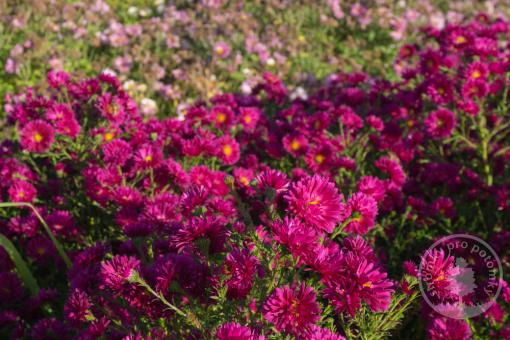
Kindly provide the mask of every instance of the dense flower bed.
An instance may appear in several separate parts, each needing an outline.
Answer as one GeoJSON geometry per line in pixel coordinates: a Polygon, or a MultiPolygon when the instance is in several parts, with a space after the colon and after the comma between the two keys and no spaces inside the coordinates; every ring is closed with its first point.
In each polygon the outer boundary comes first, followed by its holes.
{"type": "MultiPolygon", "coordinates": [[[[9,253],[0,249],[0,335],[13,337],[94,339],[103,336],[107,338],[246,339],[376,339],[413,333],[433,339],[510,338],[508,315],[510,289],[504,280],[500,299],[480,317],[468,321],[447,318],[433,312],[421,298],[417,285],[418,267],[423,251],[438,237],[456,232],[472,233],[490,242],[508,270],[510,188],[508,163],[510,152],[507,101],[509,59],[508,22],[481,15],[469,23],[426,30],[416,44],[403,46],[395,62],[403,79],[396,81],[374,78],[362,73],[335,73],[318,88],[291,97],[286,85],[275,74],[264,72],[250,94],[226,93],[183,107],[176,116],[160,119],[144,116],[117,78],[107,73],[89,79],[77,79],[62,71],[49,72],[47,95],[31,89],[9,97],[6,109],[13,132],[12,139],[2,141],[0,166],[3,206],[0,242],[9,253]]],[[[423,258],[432,268],[430,285],[443,286],[458,269],[450,258],[441,253],[426,253],[423,258]]],[[[447,298],[469,304],[475,297],[453,294],[447,298]]]]}

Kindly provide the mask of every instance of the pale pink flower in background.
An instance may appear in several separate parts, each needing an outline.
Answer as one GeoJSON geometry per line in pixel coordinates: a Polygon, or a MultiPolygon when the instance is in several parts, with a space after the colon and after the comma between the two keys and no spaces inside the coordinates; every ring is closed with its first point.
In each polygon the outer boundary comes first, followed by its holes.
{"type": "Polygon", "coordinates": [[[328,4],[330,7],[333,13],[333,16],[337,19],[342,19],[345,17],[345,13],[343,11],[340,6],[340,0],[328,0],[328,4]]]}
{"type": "Polygon", "coordinates": [[[49,60],[49,64],[51,68],[52,69],[56,71],[62,71],[64,68],[64,64],[63,60],[55,57],[49,60]]]}
{"type": "Polygon", "coordinates": [[[216,43],[214,47],[214,54],[219,57],[222,58],[228,58],[229,54],[230,56],[231,49],[230,45],[227,43],[223,41],[220,41],[216,43]]]}
{"type": "Polygon", "coordinates": [[[445,24],[445,20],[444,16],[440,13],[435,13],[430,16],[430,25],[435,28],[440,29],[444,28],[445,24]]]}
{"type": "Polygon", "coordinates": [[[8,58],[6,61],[4,68],[5,72],[11,74],[17,73],[19,70],[19,66],[16,61],[11,58],[8,58]]]}

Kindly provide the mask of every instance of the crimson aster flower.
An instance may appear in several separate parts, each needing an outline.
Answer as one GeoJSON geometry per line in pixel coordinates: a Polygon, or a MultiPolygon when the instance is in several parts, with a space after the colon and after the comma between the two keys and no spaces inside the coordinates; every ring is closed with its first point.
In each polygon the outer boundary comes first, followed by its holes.
{"type": "Polygon", "coordinates": [[[134,257],[123,255],[116,255],[111,260],[103,262],[101,265],[100,277],[105,285],[114,291],[119,291],[124,285],[128,280],[134,270],[137,271],[141,262],[134,257]]]}
{"type": "Polygon", "coordinates": [[[455,114],[447,109],[440,108],[438,110],[431,112],[429,116],[425,119],[424,123],[427,131],[433,139],[437,139],[444,138],[450,136],[456,124],[455,114]]]}
{"type": "Polygon", "coordinates": [[[228,322],[221,325],[218,329],[216,335],[216,340],[265,340],[265,337],[256,335],[254,331],[248,327],[232,322],[228,322]]]}
{"type": "Polygon", "coordinates": [[[240,150],[239,145],[236,140],[231,138],[229,135],[225,135],[217,140],[217,157],[220,158],[224,165],[232,165],[239,161],[240,155],[240,150]]]}
{"type": "Polygon", "coordinates": [[[328,329],[319,327],[319,326],[314,325],[310,327],[309,328],[304,335],[297,338],[299,340],[345,340],[347,339],[343,336],[335,333],[328,329]]]}
{"type": "Polygon", "coordinates": [[[427,331],[428,335],[431,340],[459,340],[470,339],[472,335],[471,329],[466,321],[452,318],[439,317],[432,320],[429,325],[427,331]]]}
{"type": "Polygon", "coordinates": [[[25,181],[20,180],[16,180],[8,189],[9,201],[14,202],[32,202],[36,198],[37,192],[36,188],[31,184],[25,181]]]}
{"type": "Polygon", "coordinates": [[[428,251],[422,256],[420,270],[419,274],[421,279],[427,287],[427,290],[432,298],[440,300],[453,298],[454,300],[457,296],[457,285],[454,277],[458,275],[460,272],[459,268],[455,266],[454,257],[446,254],[443,249],[433,249],[432,251],[428,251]]]}
{"type": "Polygon", "coordinates": [[[306,223],[313,227],[318,232],[324,232],[331,233],[334,229],[337,223],[345,220],[346,210],[345,206],[341,201],[343,197],[338,191],[334,184],[330,182],[325,178],[317,175],[305,178],[292,186],[285,198],[288,204],[288,211],[300,218],[306,223]]]}
{"type": "Polygon", "coordinates": [[[54,130],[51,125],[42,120],[36,120],[28,123],[24,126],[20,133],[20,143],[23,148],[28,151],[33,152],[41,153],[49,150],[54,140],[54,130]]]}
{"type": "Polygon", "coordinates": [[[363,235],[373,228],[375,224],[375,220],[377,213],[377,203],[373,197],[360,192],[356,192],[350,197],[347,203],[348,211],[351,212],[350,222],[345,226],[344,230],[347,232],[351,232],[363,235]]]}
{"type": "Polygon", "coordinates": [[[304,333],[309,327],[315,324],[320,318],[320,308],[316,301],[316,292],[311,288],[303,284],[296,289],[286,286],[277,288],[264,304],[263,309],[265,319],[272,323],[278,331],[296,335],[304,333]]]}

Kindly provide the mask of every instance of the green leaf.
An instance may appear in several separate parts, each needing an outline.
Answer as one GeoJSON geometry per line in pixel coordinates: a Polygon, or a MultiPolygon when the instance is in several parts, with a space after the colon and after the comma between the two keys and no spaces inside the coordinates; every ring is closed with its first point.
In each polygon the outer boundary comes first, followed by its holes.
{"type": "Polygon", "coordinates": [[[30,291],[35,296],[39,291],[39,287],[35,278],[34,278],[27,265],[11,241],[7,237],[0,233],[0,244],[6,251],[15,265],[18,275],[25,285],[30,291]]]}

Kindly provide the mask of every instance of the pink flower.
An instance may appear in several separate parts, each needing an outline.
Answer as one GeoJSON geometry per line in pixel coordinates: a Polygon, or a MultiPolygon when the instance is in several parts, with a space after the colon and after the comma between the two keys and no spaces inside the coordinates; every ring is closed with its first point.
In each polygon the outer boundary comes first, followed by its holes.
{"type": "Polygon", "coordinates": [[[337,334],[333,332],[328,329],[319,327],[319,326],[314,325],[309,327],[309,328],[304,335],[297,338],[299,340],[347,340],[344,336],[337,334]]]}
{"type": "Polygon", "coordinates": [[[49,124],[42,120],[36,120],[30,122],[24,126],[20,133],[20,142],[22,147],[26,150],[39,153],[43,152],[48,151],[53,143],[54,139],[54,132],[53,128],[49,124]]]}
{"type": "Polygon", "coordinates": [[[352,232],[363,235],[373,228],[375,224],[375,220],[377,213],[377,203],[373,197],[360,192],[352,194],[347,203],[348,210],[351,212],[350,222],[345,226],[344,230],[347,232],[352,232]]]}
{"type": "Polygon", "coordinates": [[[323,177],[317,175],[305,178],[292,186],[285,198],[288,204],[288,211],[300,218],[319,232],[326,232],[331,233],[334,229],[336,224],[344,220],[346,216],[346,207],[341,201],[343,197],[338,191],[334,184],[323,177]]]}
{"type": "Polygon", "coordinates": [[[307,328],[315,324],[320,318],[320,308],[316,301],[316,293],[313,289],[303,284],[296,289],[286,286],[276,289],[263,306],[263,312],[265,319],[272,323],[278,331],[297,335],[306,332],[307,328]]]}
{"type": "Polygon", "coordinates": [[[171,241],[180,252],[187,250],[195,250],[208,251],[209,254],[213,254],[225,251],[225,243],[227,235],[227,232],[223,223],[219,219],[210,217],[204,218],[199,218],[197,217],[192,219],[190,223],[182,227],[172,236],[171,241]],[[196,245],[193,243],[201,239],[206,240],[208,249],[198,249],[202,244],[196,245]]]}
{"type": "Polygon", "coordinates": [[[278,220],[274,222],[271,229],[272,229],[274,240],[287,247],[295,259],[299,258],[301,262],[307,259],[313,258],[320,244],[315,231],[302,223],[297,219],[291,219],[286,216],[283,221],[278,220]]]}
{"type": "Polygon", "coordinates": [[[33,202],[37,195],[37,191],[33,185],[25,181],[20,180],[16,180],[8,189],[9,201],[14,202],[29,202],[27,203],[33,202]]]}
{"type": "Polygon", "coordinates": [[[427,131],[434,139],[439,139],[444,138],[450,136],[456,124],[456,121],[454,113],[448,110],[442,108],[435,111],[431,112],[429,116],[425,119],[424,123],[427,131]]]}
{"type": "Polygon", "coordinates": [[[216,340],[265,340],[265,337],[256,335],[254,331],[248,327],[240,325],[240,324],[232,322],[228,322],[221,325],[218,329],[216,335],[216,340]]]}
{"type": "Polygon", "coordinates": [[[430,339],[433,340],[463,340],[470,339],[472,335],[470,328],[466,321],[457,319],[449,318],[439,317],[432,320],[429,325],[427,331],[430,339]]]}
{"type": "Polygon", "coordinates": [[[386,190],[385,188],[384,181],[372,176],[363,176],[358,183],[358,190],[363,193],[367,195],[372,196],[377,202],[381,202],[384,198],[386,190]]]}
{"type": "Polygon", "coordinates": [[[245,248],[244,250],[235,249],[230,253],[227,256],[225,264],[229,278],[225,281],[228,288],[227,294],[230,298],[239,299],[244,299],[250,292],[253,285],[253,280],[258,268],[258,260],[255,256],[251,255],[249,250],[245,248]]]}
{"type": "Polygon", "coordinates": [[[140,261],[133,257],[129,256],[121,255],[116,255],[111,260],[101,263],[101,270],[100,274],[102,282],[106,286],[114,291],[120,291],[122,288],[128,281],[133,271],[138,271],[140,263],[140,261]]]}
{"type": "Polygon", "coordinates": [[[420,270],[419,274],[421,279],[427,287],[427,291],[431,298],[441,302],[445,299],[456,299],[458,291],[455,278],[460,272],[459,268],[454,265],[454,257],[446,254],[443,250],[435,249],[431,251],[428,251],[422,256],[420,270]]]}
{"type": "Polygon", "coordinates": [[[240,108],[240,115],[239,119],[241,124],[246,131],[251,131],[255,130],[256,127],[258,122],[261,115],[261,110],[255,107],[242,107],[244,108],[240,108]]]}
{"type": "Polygon", "coordinates": [[[239,145],[236,140],[231,138],[229,135],[225,135],[217,140],[217,144],[218,146],[217,151],[217,155],[225,165],[232,165],[236,163],[240,157],[240,150],[239,145]]]}
{"type": "Polygon", "coordinates": [[[229,44],[223,41],[219,41],[221,42],[216,43],[214,47],[214,53],[219,57],[224,59],[229,57],[228,56],[230,55],[231,49],[229,44]]]}
{"type": "Polygon", "coordinates": [[[326,287],[323,292],[324,297],[330,300],[335,309],[340,313],[347,312],[353,317],[361,307],[362,300],[374,311],[379,312],[387,309],[391,301],[393,282],[387,279],[387,274],[381,271],[379,266],[371,260],[355,254],[349,251],[343,258],[341,267],[339,267],[340,271],[335,279],[326,281],[325,283],[326,287]]]}

